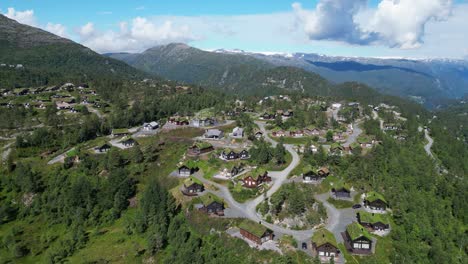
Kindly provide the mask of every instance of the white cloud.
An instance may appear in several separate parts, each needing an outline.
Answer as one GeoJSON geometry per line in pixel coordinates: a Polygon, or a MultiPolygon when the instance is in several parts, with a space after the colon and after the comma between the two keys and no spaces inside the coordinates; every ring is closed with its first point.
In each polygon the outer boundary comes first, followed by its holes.
{"type": "Polygon", "coordinates": [[[49,22],[45,27],[44,29],[52,33],[62,37],[68,37],[67,31],[66,27],[61,24],[56,24],[49,22]]]}
{"type": "Polygon", "coordinates": [[[55,23],[49,22],[45,25],[38,23],[35,15],[34,10],[29,10],[21,11],[15,10],[15,8],[10,7],[4,15],[9,18],[15,20],[20,23],[32,26],[41,28],[52,33],[62,37],[68,37],[67,30],[65,26],[61,24],[57,24],[55,23]]]}
{"type": "Polygon", "coordinates": [[[452,8],[452,0],[401,0],[397,1],[391,0],[382,0],[370,20],[368,31],[369,30],[379,33],[389,46],[405,49],[419,48],[422,44],[426,25],[429,21],[439,21],[447,19],[450,16],[452,8]]]}
{"type": "Polygon", "coordinates": [[[123,51],[132,52],[138,52],[157,45],[175,42],[187,42],[196,39],[192,34],[188,26],[184,25],[175,25],[170,19],[158,24],[142,17],[136,17],[129,23],[125,21],[119,23],[119,30],[110,30],[103,32],[96,30],[93,23],[88,23],[80,28],[77,32],[80,36],[81,43],[99,52],[119,52],[123,51]]]}
{"type": "Polygon", "coordinates": [[[319,40],[334,40],[346,42],[354,44],[366,44],[373,41],[375,38],[374,34],[367,34],[361,30],[361,29],[354,19],[355,15],[363,8],[365,7],[367,0],[358,0],[354,1],[346,0],[321,0],[317,5],[315,10],[310,11],[303,8],[300,3],[295,3],[292,5],[297,21],[297,25],[301,27],[309,37],[310,39],[319,40]]]}
{"type": "Polygon", "coordinates": [[[9,18],[17,21],[20,23],[32,26],[37,26],[36,18],[35,18],[33,10],[18,11],[13,8],[10,7],[4,15],[9,18]]]}
{"type": "Polygon", "coordinates": [[[451,13],[453,4],[451,0],[382,0],[375,10],[368,7],[368,0],[359,0],[355,1],[345,0],[320,0],[315,9],[311,11],[303,9],[300,4],[294,2],[293,7],[299,25],[312,40],[331,40],[363,45],[372,44],[378,44],[405,49],[420,48],[423,42],[426,24],[431,21],[439,21],[447,19],[451,13]]]}
{"type": "Polygon", "coordinates": [[[82,38],[86,39],[90,37],[90,36],[94,34],[95,30],[94,28],[94,24],[90,22],[88,22],[88,23],[81,27],[78,32],[82,38]]]}

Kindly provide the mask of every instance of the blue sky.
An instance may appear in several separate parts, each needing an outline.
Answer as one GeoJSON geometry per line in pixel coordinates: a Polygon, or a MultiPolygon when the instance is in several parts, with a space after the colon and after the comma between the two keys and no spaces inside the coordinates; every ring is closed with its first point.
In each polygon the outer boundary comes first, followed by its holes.
{"type": "Polygon", "coordinates": [[[137,0],[98,1],[84,0],[78,1],[40,0],[1,0],[0,5],[0,12],[24,23],[43,28],[52,32],[72,39],[100,52],[114,52],[118,51],[137,52],[156,45],[172,42],[184,42],[197,47],[208,50],[221,48],[268,52],[311,52],[332,55],[355,56],[406,57],[445,57],[462,58],[468,55],[468,40],[463,31],[468,25],[464,18],[468,16],[468,2],[461,0],[399,0],[309,0],[295,1],[273,0],[239,0],[235,1],[205,0],[183,0],[161,1],[137,0]]]}

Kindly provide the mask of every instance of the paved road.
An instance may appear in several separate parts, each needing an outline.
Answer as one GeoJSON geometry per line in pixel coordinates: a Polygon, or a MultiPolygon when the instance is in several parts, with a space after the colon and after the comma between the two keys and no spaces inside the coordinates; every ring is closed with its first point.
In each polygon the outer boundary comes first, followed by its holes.
{"type": "Polygon", "coordinates": [[[353,143],[357,141],[357,139],[361,134],[363,132],[361,128],[359,127],[360,123],[361,122],[357,121],[353,124],[353,133],[350,135],[348,137],[346,141],[343,145],[344,147],[348,147],[353,143]]]}
{"type": "Polygon", "coordinates": [[[374,109],[372,113],[373,115],[373,119],[378,119],[380,124],[380,128],[385,134],[384,127],[384,121],[379,117],[377,112],[374,109]]]}
{"type": "Polygon", "coordinates": [[[434,142],[435,141],[431,138],[427,129],[424,129],[424,131],[425,137],[428,142],[424,147],[425,150],[428,155],[432,158],[434,158],[434,156],[432,152],[431,153],[431,148],[434,142]]]}
{"type": "MultiPolygon", "coordinates": [[[[289,182],[287,178],[290,173],[300,162],[300,157],[294,149],[292,145],[285,145],[286,150],[292,155],[292,160],[288,167],[282,171],[272,171],[268,173],[272,177],[273,181],[271,188],[265,194],[244,203],[239,203],[235,201],[227,187],[203,178],[202,174],[194,175],[205,184],[215,186],[217,190],[210,192],[224,199],[229,206],[229,210],[237,217],[242,217],[247,218],[255,222],[260,222],[265,226],[273,231],[278,238],[284,235],[289,235],[293,236],[300,246],[304,242],[308,243],[316,229],[300,230],[296,230],[288,229],[278,225],[268,223],[262,220],[261,215],[256,212],[256,207],[268,197],[271,197],[284,183],[289,182]]],[[[322,202],[327,211],[328,218],[325,227],[334,234],[338,242],[342,242],[342,238],[340,233],[344,231],[347,225],[356,220],[356,210],[352,209],[337,209],[331,204],[327,202],[330,193],[326,193],[314,196],[318,201],[322,202]]],[[[265,135],[265,140],[276,146],[277,142],[268,137],[266,131],[264,122],[257,121],[256,123],[265,135]]],[[[360,134],[360,129],[357,127],[356,135],[360,134]]],[[[341,263],[345,263],[343,259],[341,263]]]]}
{"type": "Polygon", "coordinates": [[[66,155],[66,153],[74,149],[75,148],[70,148],[72,149],[68,150],[65,152],[57,156],[48,162],[47,164],[50,165],[61,162],[63,163],[65,159],[66,155]]]}
{"type": "Polygon", "coordinates": [[[9,143],[3,147],[4,150],[2,154],[2,160],[5,161],[7,160],[9,155],[10,155],[11,151],[11,147],[10,146],[15,142],[11,142],[9,143]]]}

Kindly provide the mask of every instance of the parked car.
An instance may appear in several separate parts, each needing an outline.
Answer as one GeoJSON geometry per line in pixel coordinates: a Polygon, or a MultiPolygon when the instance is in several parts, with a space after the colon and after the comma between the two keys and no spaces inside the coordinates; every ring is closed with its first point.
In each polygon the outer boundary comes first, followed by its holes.
{"type": "Polygon", "coordinates": [[[351,207],[354,209],[358,209],[362,207],[361,204],[356,204],[351,207]]]}
{"type": "Polygon", "coordinates": [[[302,245],[302,249],[307,249],[307,243],[303,242],[302,245]]]}

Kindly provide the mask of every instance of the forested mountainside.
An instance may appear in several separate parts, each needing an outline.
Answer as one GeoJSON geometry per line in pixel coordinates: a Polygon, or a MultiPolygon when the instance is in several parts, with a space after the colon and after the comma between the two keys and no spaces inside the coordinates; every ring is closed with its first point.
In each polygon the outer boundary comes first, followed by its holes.
{"type": "Polygon", "coordinates": [[[21,24],[0,14],[0,88],[22,87],[46,85],[52,85],[58,83],[67,81],[80,82],[88,82],[99,79],[102,80],[106,78],[113,79],[128,79],[145,76],[145,74],[119,61],[98,54],[88,48],[67,39],[62,38],[40,29],[21,24]]]}
{"type": "Polygon", "coordinates": [[[238,81],[244,85],[253,80],[252,92],[237,83],[232,88],[212,86],[208,89],[149,77],[129,66],[101,56],[77,44],[0,17],[3,39],[7,39],[8,46],[0,46],[2,58],[32,58],[33,63],[11,62],[24,65],[0,69],[7,79],[0,100],[0,263],[272,263],[322,263],[313,250],[313,234],[326,227],[340,256],[329,262],[364,263],[464,263],[467,256],[467,157],[466,108],[464,103],[439,112],[431,112],[411,101],[382,94],[366,85],[354,82],[333,84],[319,76],[294,67],[248,68],[260,74],[238,81]],[[348,224],[358,221],[357,213],[365,213],[363,196],[377,192],[388,208],[380,214],[389,228],[382,233],[361,230],[372,243],[373,250],[357,256],[340,234],[348,231],[348,224]],[[254,233],[267,225],[274,229],[274,241],[266,242],[270,250],[259,250],[259,246],[242,235],[238,229],[255,225],[254,233]],[[262,183],[258,188],[247,188],[243,174],[231,175],[235,167],[250,176],[271,177],[271,182],[262,183]],[[304,182],[303,173],[328,170],[328,174],[314,184],[304,182]],[[30,35],[23,32],[34,32],[35,44],[24,49],[15,41],[30,35]],[[350,199],[341,200],[331,193],[339,187],[350,187],[350,199]],[[226,160],[224,154],[243,150],[249,153],[244,159],[226,160]],[[188,190],[195,182],[205,190],[194,195],[188,190]],[[257,207],[246,206],[259,199],[265,201],[257,207]],[[223,213],[209,209],[214,202],[223,213]],[[50,50],[45,57],[33,51],[50,50]],[[93,66],[86,70],[82,64],[87,61],[93,66]],[[259,220],[245,225],[245,218],[259,220]],[[244,135],[232,135],[242,127],[244,135]]]}
{"type": "Polygon", "coordinates": [[[212,52],[204,51],[182,44],[170,44],[152,48],[140,54],[132,54],[118,53],[105,55],[124,61],[133,66],[144,71],[157,74],[169,79],[211,87],[222,87],[227,90],[254,90],[272,79],[278,82],[274,86],[282,89],[281,81],[296,82],[300,81],[294,76],[282,76],[286,79],[275,80],[275,72],[269,72],[272,68],[281,66],[284,68],[293,67],[305,70],[301,74],[307,78],[307,72],[317,73],[334,83],[357,81],[375,88],[379,91],[388,94],[409,98],[431,107],[443,104],[449,99],[463,97],[468,91],[467,63],[462,61],[444,61],[440,60],[426,61],[396,60],[330,57],[299,53],[290,55],[267,55],[244,52],[232,52],[221,50],[212,52]]]}

